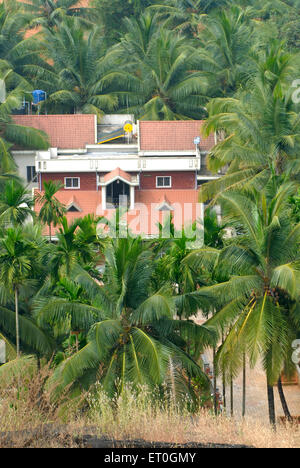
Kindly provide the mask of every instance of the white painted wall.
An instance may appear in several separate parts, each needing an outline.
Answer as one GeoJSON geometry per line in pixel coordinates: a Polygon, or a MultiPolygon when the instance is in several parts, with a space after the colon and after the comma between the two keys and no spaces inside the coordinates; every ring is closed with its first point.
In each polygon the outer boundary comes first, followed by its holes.
{"type": "MultiPolygon", "coordinates": [[[[24,151],[25,152],[19,151],[21,152],[13,152],[13,156],[16,163],[18,167],[18,171],[20,176],[24,181],[25,185],[27,185],[27,166],[35,166],[36,164],[35,160],[36,154],[36,152],[24,151]]],[[[38,183],[32,183],[28,185],[30,189],[38,187],[38,183]]]]}
{"type": "Polygon", "coordinates": [[[134,123],[134,115],[128,114],[107,114],[109,115],[104,115],[100,120],[100,125],[118,125],[122,126],[126,121],[130,121],[134,123]]]}
{"type": "Polygon", "coordinates": [[[62,172],[72,173],[81,172],[110,172],[118,167],[124,171],[128,172],[167,171],[187,171],[200,170],[200,159],[195,157],[169,157],[165,158],[161,157],[155,157],[139,158],[133,155],[132,157],[120,157],[116,156],[108,158],[103,157],[90,159],[86,156],[59,157],[56,159],[49,159],[46,157],[38,157],[36,161],[36,170],[43,173],[62,172]]]}

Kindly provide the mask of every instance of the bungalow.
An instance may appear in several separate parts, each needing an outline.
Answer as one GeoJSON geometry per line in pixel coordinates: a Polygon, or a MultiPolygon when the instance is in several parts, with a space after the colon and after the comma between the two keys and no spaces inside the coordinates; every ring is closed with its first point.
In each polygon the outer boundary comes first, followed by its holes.
{"type": "Polygon", "coordinates": [[[213,178],[207,170],[205,163],[206,156],[216,143],[216,137],[213,133],[207,138],[200,137],[203,121],[140,121],[135,123],[132,115],[107,115],[98,126],[94,115],[42,115],[38,116],[25,115],[13,117],[17,123],[34,127],[43,130],[48,134],[51,144],[49,150],[27,154],[20,151],[13,153],[24,177],[30,182],[31,175],[34,188],[43,191],[43,183],[52,180],[61,182],[62,188],[56,196],[67,208],[67,216],[69,220],[91,214],[99,216],[111,217],[117,207],[126,208],[127,223],[132,232],[149,236],[156,235],[158,222],[162,223],[167,215],[172,215],[176,228],[181,230],[182,226],[187,226],[202,218],[203,207],[198,202],[199,187],[205,182],[213,178]]]}

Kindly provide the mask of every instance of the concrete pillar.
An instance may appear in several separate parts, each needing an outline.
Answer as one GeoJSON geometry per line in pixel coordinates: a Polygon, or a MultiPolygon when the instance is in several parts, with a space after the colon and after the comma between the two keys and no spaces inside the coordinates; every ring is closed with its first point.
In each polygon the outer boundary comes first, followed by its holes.
{"type": "Polygon", "coordinates": [[[135,208],[135,188],[134,186],[130,186],[130,210],[134,210],[135,208]]]}
{"type": "Polygon", "coordinates": [[[106,186],[102,186],[102,210],[105,211],[106,209],[106,186]]]}

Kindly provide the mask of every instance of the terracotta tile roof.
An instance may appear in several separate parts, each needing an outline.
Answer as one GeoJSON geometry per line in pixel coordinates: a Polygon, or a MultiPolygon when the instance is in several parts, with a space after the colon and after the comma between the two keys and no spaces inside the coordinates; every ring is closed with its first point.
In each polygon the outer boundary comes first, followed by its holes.
{"type": "Polygon", "coordinates": [[[147,204],[155,203],[159,205],[160,204],[165,201],[171,205],[175,203],[181,203],[179,204],[190,203],[197,203],[198,201],[199,195],[197,190],[177,190],[169,189],[164,192],[161,188],[156,190],[146,190],[136,191],[136,202],[147,204]]]}
{"type": "Polygon", "coordinates": [[[132,179],[131,175],[124,171],[119,168],[116,168],[116,169],[112,171],[104,176],[104,182],[107,183],[112,180],[119,177],[131,183],[132,179]]]}
{"type": "Polygon", "coordinates": [[[96,121],[94,115],[78,114],[72,115],[63,115],[15,115],[13,118],[16,124],[35,128],[43,131],[49,135],[51,147],[62,149],[84,149],[87,144],[95,144],[96,133],[95,130],[96,121]]]}
{"type": "Polygon", "coordinates": [[[68,206],[74,203],[78,204],[78,201],[75,195],[72,195],[68,202],[67,204],[66,202],[66,206],[68,206]]]}
{"type": "Polygon", "coordinates": [[[72,196],[68,203],[66,203],[67,210],[68,209],[72,207],[74,207],[77,208],[81,213],[82,209],[79,202],[78,201],[76,197],[77,196],[72,196]]]}
{"type": "MultiPolygon", "coordinates": [[[[183,225],[189,227],[200,215],[200,205],[198,202],[198,190],[169,190],[162,193],[162,190],[143,190],[141,191],[136,191],[135,202],[136,200],[136,209],[138,210],[140,204],[146,208],[146,213],[143,219],[143,215],[144,209],[141,210],[141,218],[143,226],[133,224],[133,232],[153,235],[158,233],[158,223],[164,224],[164,219],[168,212],[159,210],[165,201],[172,209],[171,215],[172,214],[174,225],[176,230],[181,230],[183,225]]],[[[131,220],[134,219],[134,212],[129,212],[128,219],[129,229],[131,220]]]]}
{"type": "MultiPolygon", "coordinates": [[[[158,231],[157,222],[163,223],[166,212],[157,210],[162,202],[166,201],[174,210],[172,213],[176,229],[181,230],[183,223],[190,225],[199,215],[198,190],[171,190],[167,191],[159,190],[148,190],[140,191],[136,190],[135,195],[136,206],[134,211],[128,211],[128,224],[131,231],[137,234],[154,234],[158,231]],[[136,221],[140,212],[140,222],[136,221]],[[179,207],[179,213],[175,209],[179,207]]],[[[102,207],[102,202],[101,191],[59,191],[56,195],[57,199],[66,206],[70,206],[70,202],[75,201],[82,211],[80,212],[68,212],[66,216],[69,222],[87,215],[92,214],[99,216],[105,216],[109,219],[113,214],[113,210],[103,212],[102,207]]],[[[38,213],[40,208],[37,204],[34,209],[38,213]]],[[[59,227],[55,227],[52,232],[58,231],[59,227]]],[[[48,229],[45,227],[45,235],[48,235],[48,229]]]]}
{"type": "MultiPolygon", "coordinates": [[[[188,120],[184,121],[140,121],[140,143],[141,151],[184,151],[195,150],[194,140],[196,136],[201,136],[201,131],[204,121],[193,121],[188,120]]],[[[202,137],[202,141],[199,148],[203,151],[211,150],[215,144],[214,136],[213,134],[206,138],[202,137]]]]}
{"type": "MultiPolygon", "coordinates": [[[[74,203],[83,211],[79,212],[69,212],[65,215],[69,221],[71,221],[77,218],[82,218],[89,214],[97,214],[101,208],[101,192],[93,191],[65,191],[61,190],[55,195],[57,199],[67,207],[74,203]]],[[[37,203],[35,206],[35,210],[38,214],[41,208],[37,203]]]]}
{"type": "Polygon", "coordinates": [[[171,207],[169,208],[173,209],[172,205],[168,198],[167,197],[165,193],[159,203],[158,208],[159,209],[164,206],[171,207]]]}

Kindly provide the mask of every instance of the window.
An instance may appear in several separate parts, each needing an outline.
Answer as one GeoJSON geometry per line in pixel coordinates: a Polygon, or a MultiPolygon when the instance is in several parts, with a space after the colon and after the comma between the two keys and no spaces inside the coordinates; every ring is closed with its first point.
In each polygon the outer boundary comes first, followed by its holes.
{"type": "Polygon", "coordinates": [[[163,212],[167,212],[174,211],[174,210],[167,202],[163,202],[165,203],[160,204],[157,209],[159,211],[163,212]]]}
{"type": "Polygon", "coordinates": [[[65,178],[65,189],[80,189],[80,178],[65,178]]]}
{"type": "Polygon", "coordinates": [[[28,166],[26,167],[27,171],[27,182],[29,183],[38,181],[37,180],[37,176],[35,166],[28,166]]]}
{"type": "Polygon", "coordinates": [[[74,205],[70,205],[72,206],[68,208],[67,211],[70,212],[80,212],[80,210],[74,205]]]}
{"type": "Polygon", "coordinates": [[[159,188],[171,188],[171,177],[169,176],[167,177],[157,177],[156,180],[156,187],[159,188]]]}

